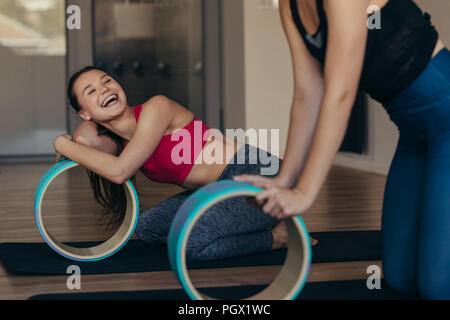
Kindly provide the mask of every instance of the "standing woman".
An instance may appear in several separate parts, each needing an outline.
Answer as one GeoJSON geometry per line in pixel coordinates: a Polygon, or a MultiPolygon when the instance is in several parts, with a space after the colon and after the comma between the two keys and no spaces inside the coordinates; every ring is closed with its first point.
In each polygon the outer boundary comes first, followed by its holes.
{"type": "Polygon", "coordinates": [[[406,294],[418,294],[427,299],[450,299],[450,53],[439,39],[438,34],[430,22],[430,16],[423,13],[412,0],[345,0],[280,0],[280,14],[292,55],[295,87],[286,155],[279,175],[274,179],[244,176],[234,179],[250,181],[266,189],[256,197],[264,211],[278,218],[284,218],[302,213],[310,208],[326,178],[344,136],[358,88],[365,90],[371,97],[381,102],[400,132],[400,139],[390,170],[385,191],[382,221],[384,278],[393,289],[406,294]],[[368,7],[376,4],[380,9],[382,28],[370,30],[367,26],[368,7]]]}

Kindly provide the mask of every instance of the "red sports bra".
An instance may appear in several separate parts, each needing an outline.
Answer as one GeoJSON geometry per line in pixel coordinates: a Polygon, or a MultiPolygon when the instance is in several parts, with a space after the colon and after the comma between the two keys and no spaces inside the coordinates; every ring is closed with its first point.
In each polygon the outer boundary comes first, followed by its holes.
{"type": "MultiPolygon", "coordinates": [[[[194,120],[182,129],[176,131],[171,134],[163,136],[159,144],[151,156],[140,169],[143,174],[153,181],[164,183],[182,184],[186,179],[193,167],[196,160],[209,138],[209,127],[204,124],[201,120],[194,118],[194,120]],[[191,154],[184,154],[185,151],[191,154]]],[[[142,105],[133,107],[137,123],[142,109],[142,105]]]]}

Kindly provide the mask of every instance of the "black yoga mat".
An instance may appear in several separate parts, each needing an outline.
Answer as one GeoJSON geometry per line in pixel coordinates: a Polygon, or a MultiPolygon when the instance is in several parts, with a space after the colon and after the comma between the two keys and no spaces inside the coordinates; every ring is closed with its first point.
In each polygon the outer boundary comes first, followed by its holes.
{"type": "MultiPolygon", "coordinates": [[[[349,280],[347,281],[315,282],[307,283],[297,298],[297,300],[416,300],[420,298],[416,296],[405,296],[397,293],[390,289],[382,279],[381,284],[381,289],[369,290],[366,285],[366,280],[349,280]]],[[[112,292],[82,293],[58,294],[46,294],[33,296],[28,300],[189,300],[189,298],[183,289],[173,289],[170,290],[134,291],[112,292]]],[[[259,285],[257,286],[242,286],[215,288],[210,288],[198,289],[203,293],[210,296],[227,300],[240,299],[252,296],[266,287],[259,285]]]]}
{"type": "MultiPolygon", "coordinates": [[[[61,256],[55,252],[45,243],[0,243],[0,260],[9,273],[15,275],[66,275],[67,267],[71,265],[79,265],[82,274],[99,274],[147,272],[171,270],[166,246],[150,246],[138,240],[131,240],[116,254],[104,260],[93,262],[79,262],[70,260],[61,256]]],[[[312,263],[381,260],[381,231],[352,231],[350,232],[331,232],[311,233],[312,238],[318,239],[319,244],[312,249],[312,263]]],[[[239,267],[278,265],[284,264],[286,249],[281,249],[267,252],[229,259],[211,261],[207,262],[188,263],[188,269],[239,267]]],[[[83,246],[91,246],[96,243],[69,243],[70,245],[83,246]]]]}

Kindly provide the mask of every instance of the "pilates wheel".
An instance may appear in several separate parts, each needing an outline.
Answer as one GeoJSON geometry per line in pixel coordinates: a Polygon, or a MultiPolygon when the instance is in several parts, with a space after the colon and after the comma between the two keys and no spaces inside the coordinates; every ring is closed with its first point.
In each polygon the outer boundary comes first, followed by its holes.
{"type": "MultiPolygon", "coordinates": [[[[170,230],[168,242],[169,257],[172,268],[183,287],[192,300],[207,300],[214,299],[199,292],[193,285],[189,276],[186,264],[186,247],[191,230],[200,217],[212,206],[223,200],[240,196],[254,196],[262,190],[246,183],[231,181],[220,181],[206,186],[198,190],[187,199],[179,209],[170,230]]],[[[247,299],[251,300],[291,300],[296,298],[303,288],[307,278],[311,262],[311,246],[308,232],[301,218],[297,216],[285,221],[288,234],[288,250],[285,263],[277,277],[266,289],[247,299]]]]}
{"type": "Polygon", "coordinates": [[[96,246],[87,248],[81,248],[73,247],[58,241],[50,234],[47,231],[43,222],[42,211],[42,202],[47,189],[54,179],[64,172],[80,165],[68,159],[57,163],[47,171],[41,179],[36,189],[34,197],[34,206],[36,222],[41,235],[49,246],[59,254],[71,260],[85,262],[102,260],[118,252],[128,241],[134,232],[138,220],[139,208],[138,196],[134,187],[130,180],[124,183],[127,200],[127,206],[125,218],[122,224],[114,235],[106,241],[96,246]]]}

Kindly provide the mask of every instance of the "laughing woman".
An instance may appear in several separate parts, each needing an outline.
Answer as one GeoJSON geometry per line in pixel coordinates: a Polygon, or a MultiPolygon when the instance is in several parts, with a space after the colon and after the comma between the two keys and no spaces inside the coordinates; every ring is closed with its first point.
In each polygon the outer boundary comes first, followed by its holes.
{"type": "MultiPolygon", "coordinates": [[[[225,137],[216,130],[212,131],[185,108],[164,96],[155,96],[142,105],[129,108],[125,93],[119,84],[105,72],[94,67],[87,67],[73,75],[69,83],[68,93],[71,104],[77,113],[84,121],[72,136],[63,134],[53,142],[56,151],[90,170],[90,177],[96,199],[103,205],[106,213],[110,214],[113,223],[120,223],[125,213],[125,207],[121,197],[122,183],[134,175],[139,169],[153,181],[181,185],[186,191],[172,197],[141,213],[136,228],[136,233],[140,239],[150,244],[166,242],[171,224],[178,209],[192,191],[215,181],[229,179],[238,174],[258,174],[265,165],[249,163],[249,156],[261,150],[225,137]],[[172,139],[179,132],[190,133],[192,152],[181,164],[171,157],[180,137],[172,139]],[[193,132],[199,128],[202,134],[197,137],[193,132]],[[211,159],[212,149],[217,153],[211,159]],[[104,133],[99,136],[98,127],[104,133]],[[202,148],[195,148],[199,143],[202,148]]],[[[243,197],[225,200],[209,209],[193,228],[187,247],[187,259],[191,261],[219,259],[276,249],[286,245],[285,226],[276,219],[247,204],[243,197]]],[[[267,154],[271,161],[281,161],[277,157],[267,154]]]]}
{"type": "Polygon", "coordinates": [[[400,139],[388,176],[384,199],[382,223],[384,278],[391,287],[404,294],[419,294],[426,299],[450,299],[450,72],[450,53],[441,42],[428,14],[424,14],[412,0],[280,0],[280,14],[291,52],[295,77],[295,94],[291,115],[291,122],[286,154],[280,173],[274,180],[257,177],[241,177],[237,180],[251,181],[267,189],[257,195],[257,201],[264,211],[280,219],[301,214],[310,208],[327,176],[335,156],[343,139],[358,87],[364,90],[383,105],[400,132],[400,139]],[[368,30],[368,7],[375,4],[381,16],[381,29],[368,30]]]}

